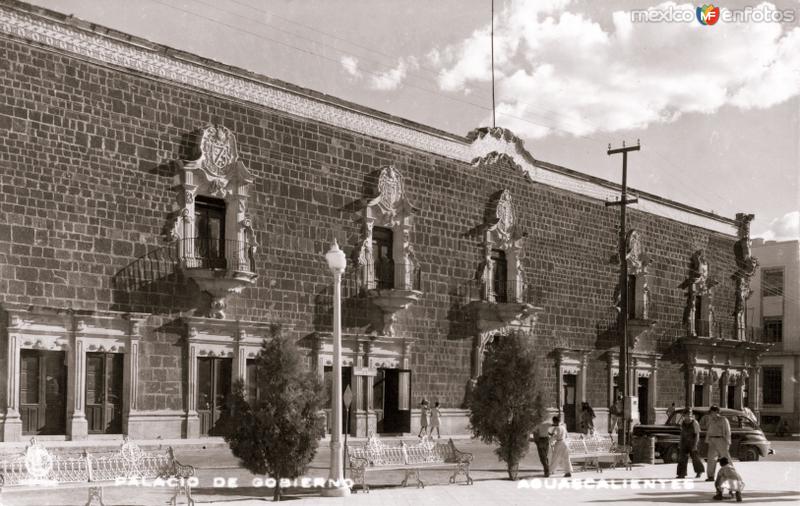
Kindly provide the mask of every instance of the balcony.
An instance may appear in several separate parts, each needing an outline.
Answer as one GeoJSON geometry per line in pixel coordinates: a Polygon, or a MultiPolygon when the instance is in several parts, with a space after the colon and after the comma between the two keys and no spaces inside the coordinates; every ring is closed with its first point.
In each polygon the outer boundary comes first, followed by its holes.
{"type": "Polygon", "coordinates": [[[162,247],[149,251],[121,270],[114,276],[114,285],[117,290],[132,292],[166,278],[177,272],[194,281],[200,289],[211,296],[211,304],[207,316],[224,320],[227,297],[240,292],[245,287],[253,284],[257,276],[255,272],[255,248],[249,243],[233,240],[209,240],[197,238],[186,238],[174,241],[162,247]]]}
{"type": "Polygon", "coordinates": [[[209,294],[212,298],[208,317],[224,319],[227,299],[230,295],[240,293],[244,288],[253,284],[257,277],[255,265],[255,247],[251,244],[242,241],[205,238],[184,238],[174,242],[177,255],[180,260],[179,265],[185,276],[193,280],[201,290],[209,294]]]}
{"type": "Polygon", "coordinates": [[[382,335],[391,336],[395,335],[394,325],[400,312],[406,309],[419,300],[423,293],[421,289],[421,269],[417,267],[410,270],[404,265],[398,266],[388,257],[375,265],[375,288],[366,290],[366,295],[376,307],[380,308],[381,314],[380,331],[382,335]]]}
{"type": "Polygon", "coordinates": [[[466,285],[466,300],[465,309],[476,325],[478,332],[494,331],[516,323],[521,323],[541,311],[541,308],[534,305],[534,292],[532,287],[525,287],[517,297],[508,291],[512,286],[505,280],[497,280],[489,290],[480,281],[472,281],[466,285]]]}

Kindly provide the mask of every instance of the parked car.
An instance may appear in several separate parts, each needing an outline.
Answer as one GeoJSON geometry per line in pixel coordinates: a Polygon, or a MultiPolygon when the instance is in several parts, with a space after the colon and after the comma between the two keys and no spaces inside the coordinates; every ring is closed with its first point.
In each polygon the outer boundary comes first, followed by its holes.
{"type": "MultiPolygon", "coordinates": [[[[753,461],[774,453],[770,443],[759,426],[755,423],[742,411],[724,408],[720,408],[720,414],[728,419],[731,429],[731,440],[730,453],[732,457],[745,461],[753,461]]],[[[680,424],[684,416],[682,409],[678,409],[670,416],[665,425],[636,425],[633,429],[634,437],[644,437],[651,436],[655,437],[655,451],[666,463],[676,462],[678,458],[680,431],[680,424]]],[[[707,454],[707,445],[705,441],[705,433],[708,423],[709,407],[693,407],[693,412],[701,427],[701,436],[699,452],[704,458],[707,454]]]]}

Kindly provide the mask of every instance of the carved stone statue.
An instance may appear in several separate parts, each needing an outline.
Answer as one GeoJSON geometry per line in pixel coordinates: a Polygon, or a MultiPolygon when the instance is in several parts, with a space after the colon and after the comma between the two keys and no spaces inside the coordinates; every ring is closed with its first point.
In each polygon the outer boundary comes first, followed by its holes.
{"type": "Polygon", "coordinates": [[[746,336],[746,302],[751,294],[750,280],[757,269],[759,264],[757,258],[751,255],[750,222],[754,219],[754,215],[750,214],[738,213],[736,219],[738,226],[738,235],[739,239],[734,245],[734,250],[737,268],[732,277],[736,284],[735,293],[734,310],[733,314],[736,322],[736,338],[743,341],[746,336]]]}
{"type": "MultiPolygon", "coordinates": [[[[696,315],[697,307],[698,297],[710,297],[714,286],[719,283],[712,278],[709,278],[709,269],[704,250],[701,249],[696,251],[691,258],[688,278],[683,281],[679,287],[687,290],[686,294],[687,298],[684,313],[684,322],[687,327],[687,332],[689,336],[694,336],[698,335],[698,331],[703,329],[696,329],[697,313],[696,315]]],[[[706,300],[705,304],[701,304],[701,310],[705,311],[705,314],[701,315],[701,320],[706,321],[710,331],[711,325],[711,318],[713,318],[713,308],[710,303],[710,300],[706,300]]]]}

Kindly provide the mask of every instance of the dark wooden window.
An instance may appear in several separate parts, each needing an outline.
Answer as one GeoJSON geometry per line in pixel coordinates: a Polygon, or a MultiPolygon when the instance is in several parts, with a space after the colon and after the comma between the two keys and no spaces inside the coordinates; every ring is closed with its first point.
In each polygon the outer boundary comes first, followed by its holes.
{"type": "Polygon", "coordinates": [[[195,248],[196,256],[203,261],[204,267],[213,268],[225,268],[225,221],[226,207],[223,199],[199,196],[195,198],[195,248]]]}
{"type": "Polygon", "coordinates": [[[392,253],[393,245],[393,230],[382,227],[374,227],[372,234],[372,244],[374,269],[377,288],[382,289],[390,289],[394,288],[394,265],[392,253]]]}
{"type": "Polygon", "coordinates": [[[495,296],[495,301],[499,303],[504,303],[508,301],[508,292],[507,288],[508,272],[507,261],[505,252],[501,250],[492,250],[491,254],[491,258],[493,269],[493,292],[495,296]]]}
{"type": "Polygon", "coordinates": [[[764,404],[782,404],[782,369],[779,367],[762,367],[763,385],[763,400],[764,404]]]}
{"type": "Polygon", "coordinates": [[[252,405],[259,397],[257,363],[256,359],[248,359],[246,362],[246,383],[247,381],[246,389],[248,402],[252,405]]]}

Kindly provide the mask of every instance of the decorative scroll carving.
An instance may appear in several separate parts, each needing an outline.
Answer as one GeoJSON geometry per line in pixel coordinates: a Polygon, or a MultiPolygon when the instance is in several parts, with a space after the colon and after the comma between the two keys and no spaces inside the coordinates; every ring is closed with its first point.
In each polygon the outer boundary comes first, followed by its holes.
{"type": "Polygon", "coordinates": [[[755,218],[753,214],[737,213],[736,218],[739,239],[734,245],[734,250],[737,268],[732,277],[735,283],[735,300],[733,316],[736,322],[736,340],[746,340],[746,301],[751,296],[750,280],[759,266],[758,259],[751,254],[750,223],[755,218]]]}

